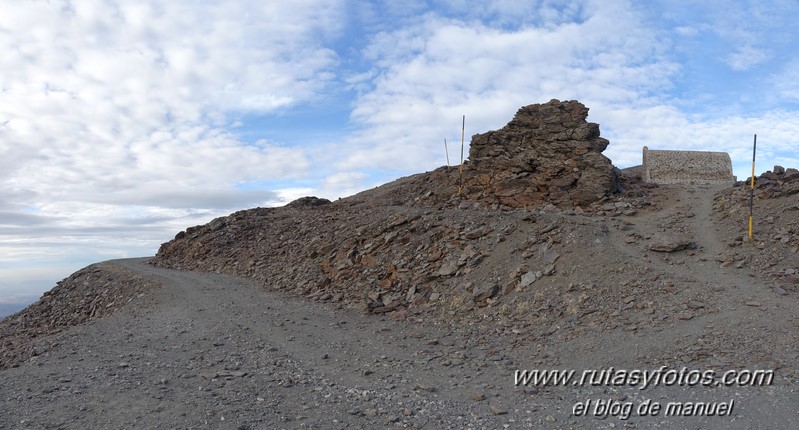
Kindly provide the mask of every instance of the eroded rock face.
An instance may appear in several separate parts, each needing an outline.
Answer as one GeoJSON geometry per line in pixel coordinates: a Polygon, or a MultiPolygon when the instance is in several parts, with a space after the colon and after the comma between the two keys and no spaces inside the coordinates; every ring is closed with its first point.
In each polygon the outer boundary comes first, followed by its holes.
{"type": "Polygon", "coordinates": [[[598,124],[586,122],[588,108],[576,101],[559,101],[554,99],[547,103],[523,106],[503,129],[472,136],[469,161],[464,172],[464,194],[471,199],[491,201],[514,207],[521,207],[548,202],[565,207],[588,205],[617,190],[617,173],[610,160],[601,154],[609,144],[608,140],[601,138],[598,124]]]}

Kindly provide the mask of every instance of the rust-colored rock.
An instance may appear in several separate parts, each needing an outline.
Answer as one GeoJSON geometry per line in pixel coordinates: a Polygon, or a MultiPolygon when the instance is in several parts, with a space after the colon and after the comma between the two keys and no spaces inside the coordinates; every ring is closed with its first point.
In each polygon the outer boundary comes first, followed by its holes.
{"type": "Polygon", "coordinates": [[[601,154],[610,143],[601,137],[598,124],[586,122],[588,108],[576,101],[564,101],[552,100],[548,103],[523,106],[504,128],[473,136],[467,168],[464,174],[464,193],[468,198],[499,203],[513,207],[521,207],[548,202],[565,207],[588,205],[615,191],[617,187],[617,174],[610,160],[601,154]]]}

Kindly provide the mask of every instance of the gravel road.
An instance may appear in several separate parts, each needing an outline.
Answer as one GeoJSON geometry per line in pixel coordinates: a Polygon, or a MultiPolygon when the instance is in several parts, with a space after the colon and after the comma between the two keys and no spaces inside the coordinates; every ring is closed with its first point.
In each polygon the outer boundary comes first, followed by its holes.
{"type": "MultiPolygon", "coordinates": [[[[0,429],[143,429],[412,428],[448,429],[477,428],[795,428],[799,406],[796,384],[778,381],[767,387],[705,388],[659,387],[643,390],[633,387],[539,387],[514,385],[514,370],[542,363],[541,368],[581,369],[614,363],[640,341],[632,336],[609,337],[599,342],[573,343],[571,354],[549,362],[539,344],[518,342],[514,348],[492,331],[490,321],[482,329],[450,327],[438,321],[415,319],[396,321],[266,291],[250,281],[213,274],[175,271],[148,266],[145,259],[129,259],[110,262],[155,280],[159,286],[134,306],[127,306],[107,317],[74,327],[55,335],[55,346],[19,366],[0,371],[0,429]],[[696,417],[593,417],[597,399],[638,406],[646,399],[665,403],[671,401],[736,402],[730,416],[696,417]],[[586,417],[572,415],[573,404],[591,399],[595,402],[586,417]]],[[[616,364],[635,366],[635,362],[619,359],[616,364]]]]}

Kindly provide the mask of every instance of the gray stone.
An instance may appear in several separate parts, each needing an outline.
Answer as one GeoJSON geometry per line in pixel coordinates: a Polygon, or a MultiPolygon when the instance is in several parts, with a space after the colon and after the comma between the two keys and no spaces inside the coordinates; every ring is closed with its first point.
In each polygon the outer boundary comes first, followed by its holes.
{"type": "Polygon", "coordinates": [[[476,303],[492,297],[499,291],[499,285],[495,284],[491,284],[489,285],[484,285],[481,287],[476,286],[473,291],[473,299],[476,303]]]}
{"type": "Polygon", "coordinates": [[[455,261],[446,261],[441,267],[438,272],[438,276],[450,276],[455,274],[458,270],[459,264],[455,261]]]}
{"type": "Polygon", "coordinates": [[[520,287],[522,288],[526,288],[533,284],[538,278],[536,276],[535,272],[528,272],[521,276],[520,287]]]}
{"type": "Polygon", "coordinates": [[[508,413],[508,410],[500,407],[496,405],[490,405],[490,411],[495,415],[504,415],[508,413]]]}
{"type": "Polygon", "coordinates": [[[472,240],[477,239],[493,231],[492,227],[486,226],[482,226],[480,227],[465,233],[464,236],[467,239],[472,240]]]}
{"type": "Polygon", "coordinates": [[[696,244],[689,238],[683,235],[675,234],[670,235],[664,235],[654,238],[649,245],[649,250],[657,252],[665,252],[669,253],[687,249],[692,249],[696,248],[696,244]]]}

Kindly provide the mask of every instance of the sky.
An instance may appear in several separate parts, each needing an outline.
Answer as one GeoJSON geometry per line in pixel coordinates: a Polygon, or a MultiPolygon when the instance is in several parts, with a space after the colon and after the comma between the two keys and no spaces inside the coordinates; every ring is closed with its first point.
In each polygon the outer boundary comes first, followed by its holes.
{"type": "Polygon", "coordinates": [[[682,0],[376,1],[322,0],[200,1],[0,0],[0,233],[0,303],[31,301],[79,268],[96,261],[153,254],[179,231],[244,208],[282,205],[300,196],[341,197],[411,174],[432,170],[446,163],[443,140],[459,145],[462,114],[466,116],[466,137],[503,127],[520,107],[553,99],[582,101],[610,144],[605,154],[620,168],[641,164],[641,148],[729,151],[739,180],[750,176],[753,134],[758,134],[758,173],[778,165],[799,168],[799,0],[682,0]]]}

